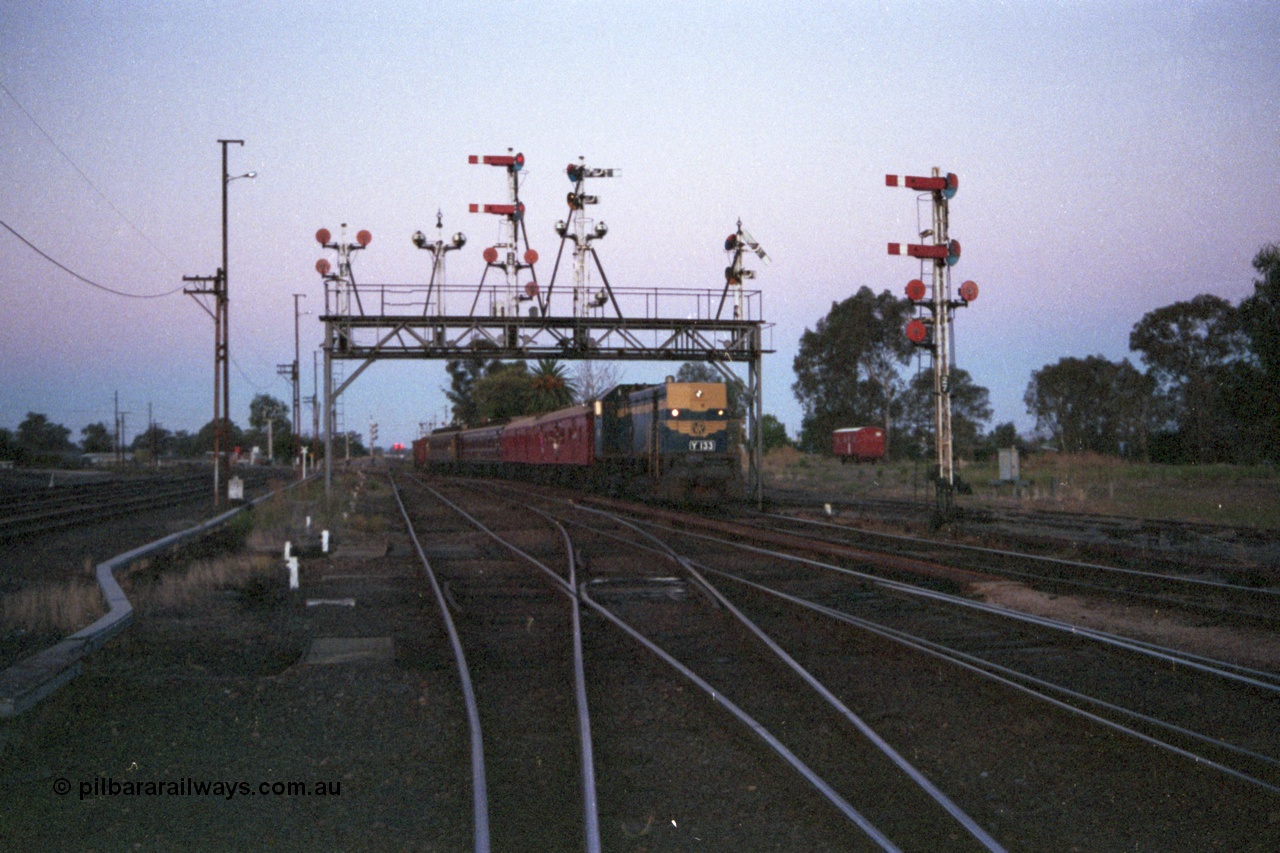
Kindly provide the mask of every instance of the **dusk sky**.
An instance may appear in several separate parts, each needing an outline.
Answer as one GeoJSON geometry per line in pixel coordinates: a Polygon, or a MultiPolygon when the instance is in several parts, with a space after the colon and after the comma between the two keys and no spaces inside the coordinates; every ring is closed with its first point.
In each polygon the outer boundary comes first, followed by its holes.
{"type": "MultiPolygon", "coordinates": [[[[722,287],[725,239],[739,217],[774,259],[756,278],[768,323],[764,407],[797,435],[801,417],[791,368],[801,334],[862,285],[900,295],[919,264],[886,254],[886,244],[917,233],[916,194],[885,187],[884,174],[957,173],[961,188],[951,203],[951,234],[964,244],[954,280],[975,279],[982,295],[956,316],[957,363],[992,392],[993,422],[1033,427],[1022,400],[1031,372],[1066,356],[1129,357],[1128,332],[1146,311],[1208,292],[1237,303],[1252,292],[1254,254],[1280,235],[1280,6],[1273,2],[675,3],[379,3],[167,2],[0,3],[0,220],[77,274],[119,291],[165,298],[123,299],[78,282],[0,228],[0,427],[14,428],[32,410],[72,429],[111,419],[117,390],[131,437],[145,427],[147,407],[165,428],[195,431],[212,417],[213,321],[182,289],[182,275],[211,275],[220,263],[220,137],[246,140],[230,150],[230,174],[258,173],[230,185],[231,417],[244,427],[253,395],[292,396],[275,367],[294,358],[294,293],[302,293],[303,395],[312,393],[312,354],[321,340],[317,228],[370,229],[374,242],[353,261],[358,282],[425,283],[431,258],[409,242],[414,230],[434,235],[436,209],[469,243],[448,257],[450,283],[478,282],[497,219],[467,213],[467,203],[504,201],[502,172],[466,164],[468,155],[524,152],[526,221],[544,282],[559,244],[552,225],[565,216],[565,165],[583,155],[588,165],[619,168],[622,176],[588,185],[610,233],[596,248],[615,287],[722,287]]],[[[443,361],[376,363],[351,386],[344,408],[348,429],[379,421],[381,445],[414,439],[420,422],[445,416],[443,361]]],[[[624,369],[627,381],[659,380],[677,366],[643,362],[624,369]]]]}

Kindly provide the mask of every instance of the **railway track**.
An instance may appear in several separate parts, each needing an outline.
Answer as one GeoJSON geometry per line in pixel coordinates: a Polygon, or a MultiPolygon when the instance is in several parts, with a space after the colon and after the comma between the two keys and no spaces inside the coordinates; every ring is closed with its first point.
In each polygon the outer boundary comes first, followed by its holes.
{"type": "Polygon", "coordinates": [[[435,482],[406,481],[406,516],[429,540],[455,542],[430,561],[443,613],[453,615],[477,700],[472,744],[484,743],[485,790],[495,849],[599,849],[592,844],[673,843],[676,832],[718,837],[712,849],[758,848],[786,826],[788,849],[1088,849],[1116,842],[1168,848],[1171,839],[1258,838],[1258,820],[1220,824],[1221,813],[1266,815],[1280,796],[1280,748],[1275,737],[1280,676],[986,605],[952,591],[979,572],[952,566],[921,586],[876,575],[876,559],[900,576],[909,557],[817,560],[811,548],[762,546],[759,528],[709,531],[704,522],[606,502],[565,500],[542,490],[435,482]],[[1117,828],[1101,826],[1089,803],[1109,798],[1131,817],[1117,828]],[[1170,802],[1213,804],[1210,822],[1170,802]],[[715,820],[716,813],[736,814],[736,828],[715,820]],[[1158,779],[1178,779],[1176,798],[1158,779]]]}
{"type": "MultiPolygon", "coordinates": [[[[208,497],[209,479],[204,473],[170,476],[166,475],[119,479],[25,491],[8,497],[0,514],[0,542],[31,538],[134,514],[142,513],[208,497]]],[[[253,486],[265,483],[266,476],[255,471],[243,474],[253,486]]]]}
{"type": "Polygon", "coordinates": [[[869,530],[846,523],[796,515],[749,513],[743,519],[754,528],[799,535],[816,541],[939,562],[992,575],[1056,593],[1103,595],[1124,603],[1142,602],[1156,607],[1175,608],[1225,624],[1247,624],[1270,630],[1280,625],[1280,569],[1224,565],[1213,561],[1191,567],[1179,563],[1156,570],[1020,552],[1005,548],[988,547],[931,538],[869,530]]]}
{"type": "MultiPolygon", "coordinates": [[[[1161,520],[1008,507],[964,507],[947,528],[957,535],[1001,540],[1018,549],[1045,552],[1087,550],[1111,560],[1120,560],[1150,568],[1203,566],[1208,561],[1242,570],[1280,566],[1280,543],[1273,531],[1175,520],[1161,520]]],[[[810,493],[771,488],[767,495],[774,510],[800,514],[824,506],[835,515],[882,522],[920,530],[931,517],[933,507],[929,503],[902,499],[833,497],[817,498],[810,493]]]]}
{"type": "MultiPolygon", "coordinates": [[[[741,625],[705,583],[671,576],[682,565],[673,553],[644,553],[653,549],[652,538],[625,524],[604,533],[580,526],[571,535],[565,525],[533,508],[514,514],[508,506],[461,509],[458,502],[477,503],[474,493],[449,499],[435,491],[435,497],[448,505],[528,564],[537,568],[558,594],[535,595],[521,584],[523,622],[515,619],[513,640],[495,637],[491,618],[487,630],[472,639],[472,647],[484,647],[488,657],[512,643],[513,654],[522,655],[550,640],[553,647],[564,640],[545,638],[533,645],[528,635],[540,624],[555,637],[573,637],[573,647],[617,648],[617,629],[636,643],[621,646],[628,659],[652,669],[652,656],[672,669],[663,677],[660,692],[672,692],[672,677],[700,688],[711,701],[694,714],[711,718],[693,725],[712,728],[707,740],[735,742],[747,736],[760,739],[750,751],[755,761],[765,757],[758,750],[772,750],[780,764],[795,771],[799,788],[788,794],[808,810],[826,802],[824,821],[831,838],[814,849],[840,849],[842,835],[860,836],[869,849],[900,849],[836,789],[849,785],[850,771],[845,762],[854,748],[867,758],[891,765],[893,760],[860,740],[858,729],[838,725],[841,713],[838,699],[796,691],[797,676],[785,677],[787,667],[769,651],[764,656],[777,669],[751,703],[759,709],[753,713],[729,698],[715,682],[741,683],[741,674],[735,673],[741,645],[750,644],[752,633],[741,625]],[[774,715],[774,728],[785,730],[784,718],[808,719],[820,714],[829,717],[828,731],[839,734],[820,744],[802,744],[803,757],[756,717],[762,710],[774,715]],[[532,530],[517,517],[542,518],[545,529],[558,531],[563,541],[561,573],[544,562],[546,543],[534,548],[527,541],[532,530]],[[695,624],[683,627],[659,644],[644,638],[648,620],[685,622],[693,612],[699,615],[695,624]],[[586,631],[571,632],[569,623],[581,624],[568,605],[579,598],[599,619],[590,620],[586,631]],[[574,584],[576,556],[588,552],[590,569],[574,584]],[[631,540],[620,551],[617,537],[631,540]],[[832,784],[826,777],[834,775],[841,781],[832,784]],[[822,772],[810,766],[821,762],[822,772]],[[701,590],[702,600],[691,586],[701,590]],[[542,610],[550,602],[551,612],[542,610]]],[[[609,800],[605,811],[616,815],[642,813],[645,809],[618,803],[635,800],[638,792],[618,779],[600,781],[607,794],[594,792],[594,769],[586,762],[573,765],[573,759],[594,752],[585,734],[596,728],[586,710],[589,703],[605,711],[601,725],[603,764],[626,763],[625,757],[608,758],[620,747],[615,741],[630,739],[624,724],[636,711],[621,699],[611,679],[598,677],[589,685],[577,679],[579,747],[575,752],[566,730],[551,738],[557,727],[545,706],[560,706],[562,723],[571,719],[567,699],[546,694],[548,683],[559,684],[566,698],[571,680],[557,662],[580,658],[581,651],[547,661],[541,648],[537,663],[520,659],[536,676],[533,686],[499,665],[503,675],[498,685],[483,676],[475,689],[480,706],[477,717],[486,720],[485,705],[506,708],[503,723],[490,717],[481,737],[485,743],[498,740],[497,778],[489,771],[485,782],[473,788],[487,790],[493,799],[488,811],[498,813],[501,803],[515,797],[526,809],[530,784],[498,781],[531,764],[561,771],[560,785],[546,781],[534,787],[562,803],[570,799],[566,785],[580,789],[583,803],[609,800]],[[514,708],[529,707],[529,696],[543,696],[531,720],[521,720],[511,729],[514,708]],[[534,761],[510,757],[526,753],[532,744],[539,757],[534,761]]],[[[957,831],[944,809],[955,811],[986,843],[972,849],[1002,849],[919,774],[900,783],[901,797],[912,803],[914,832],[950,839],[957,831]],[[934,814],[927,820],[921,815],[931,807],[934,814]],[[938,797],[946,806],[934,805],[930,797],[938,797]]],[[[599,814],[584,804],[581,826],[568,824],[552,835],[539,839],[539,849],[571,849],[564,844],[585,832],[586,850],[599,849],[599,814]]],[[[713,777],[690,781],[688,773],[672,767],[670,775],[683,781],[661,795],[670,802],[700,801],[726,783],[713,777]]],[[[502,596],[512,595],[511,579],[490,567],[486,584],[498,583],[502,596]]],[[[653,832],[653,825],[633,822],[636,835],[653,832]]],[[[448,585],[456,602],[460,580],[455,577],[448,585]]],[[[468,599],[481,593],[469,583],[462,595],[468,599]]],[[[615,652],[607,666],[612,670],[620,666],[615,652]]],[[[528,566],[518,571],[526,583],[530,570],[528,566]]],[[[471,629],[462,629],[464,647],[471,629]]],[[[621,817],[611,823],[621,827],[627,822],[621,817]]],[[[784,823],[783,811],[771,819],[784,823]]],[[[726,760],[719,755],[708,761],[716,763],[726,760]]],[[[474,679],[479,668],[468,666],[474,679]]]]}

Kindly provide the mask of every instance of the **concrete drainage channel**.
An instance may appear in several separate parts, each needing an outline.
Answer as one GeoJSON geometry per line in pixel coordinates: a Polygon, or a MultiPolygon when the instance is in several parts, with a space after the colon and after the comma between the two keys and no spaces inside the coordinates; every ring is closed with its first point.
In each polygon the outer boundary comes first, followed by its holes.
{"type": "MultiPolygon", "coordinates": [[[[107,560],[96,567],[96,577],[109,611],[92,624],[58,643],[15,664],[0,674],[0,717],[13,717],[26,711],[80,674],[84,657],[105,644],[129,625],[133,617],[133,608],[114,577],[115,572],[138,560],[200,537],[226,524],[230,519],[277,494],[272,492],[193,527],[170,535],[107,560]]],[[[291,489],[306,480],[293,482],[285,490],[291,489]]]]}

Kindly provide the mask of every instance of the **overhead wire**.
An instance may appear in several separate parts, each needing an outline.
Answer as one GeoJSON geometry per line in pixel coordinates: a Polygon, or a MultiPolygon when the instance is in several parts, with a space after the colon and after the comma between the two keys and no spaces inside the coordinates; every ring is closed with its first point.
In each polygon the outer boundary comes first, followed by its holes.
{"type": "Polygon", "coordinates": [[[98,283],[79,274],[46,253],[1,219],[0,224],[14,236],[33,251],[52,264],[78,280],[93,287],[111,294],[127,298],[140,299],[153,299],[169,296],[182,290],[183,286],[158,294],[135,294],[117,290],[98,283]]]}
{"type": "Polygon", "coordinates": [[[112,210],[155,251],[177,270],[182,268],[158,246],[112,202],[58,144],[52,135],[48,133],[9,89],[0,80],[0,87],[32,124],[48,141],[57,152],[112,210]]]}

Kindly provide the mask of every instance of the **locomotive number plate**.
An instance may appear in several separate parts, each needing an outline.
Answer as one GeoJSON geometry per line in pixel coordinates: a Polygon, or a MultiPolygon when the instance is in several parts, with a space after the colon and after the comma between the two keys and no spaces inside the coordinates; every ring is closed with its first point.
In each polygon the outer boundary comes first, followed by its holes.
{"type": "Polygon", "coordinates": [[[715,451],[715,440],[691,440],[689,443],[689,449],[691,452],[706,451],[715,451]]]}

